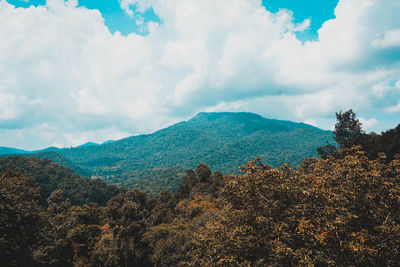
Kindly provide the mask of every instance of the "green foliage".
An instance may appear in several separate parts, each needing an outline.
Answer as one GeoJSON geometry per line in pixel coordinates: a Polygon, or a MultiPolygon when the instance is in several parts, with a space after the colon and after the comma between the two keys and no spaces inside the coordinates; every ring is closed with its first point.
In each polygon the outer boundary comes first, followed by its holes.
{"type": "Polygon", "coordinates": [[[303,158],[317,156],[316,149],[332,139],[332,132],[324,131],[306,124],[267,119],[253,113],[201,113],[188,121],[182,122],[148,135],[138,135],[107,144],[66,149],[53,152],[35,154],[36,156],[48,158],[63,165],[68,166],[83,176],[98,177],[110,183],[119,185],[129,189],[135,188],[153,194],[157,194],[165,190],[176,192],[182,179],[182,173],[189,168],[194,169],[200,162],[204,162],[209,167],[225,173],[237,173],[237,167],[258,156],[270,165],[276,167],[286,162],[292,166],[298,166],[303,158]]]}
{"type": "Polygon", "coordinates": [[[35,181],[41,188],[40,193],[42,197],[42,201],[44,204],[46,200],[55,189],[61,189],[67,197],[71,200],[72,204],[82,205],[83,203],[96,202],[103,206],[110,198],[122,192],[123,190],[115,186],[108,185],[99,179],[92,179],[81,177],[70,169],[66,167],[63,167],[46,159],[40,159],[32,157],[14,156],[12,157],[4,158],[0,158],[0,172],[10,169],[19,172],[24,176],[33,177],[35,181]]]}
{"type": "Polygon", "coordinates": [[[333,156],[338,157],[337,152],[338,152],[337,147],[333,145],[328,142],[327,143],[325,146],[317,148],[317,152],[322,159],[326,159],[330,156],[333,156]]]}
{"type": "Polygon", "coordinates": [[[192,198],[187,198],[180,201],[175,208],[175,218],[169,222],[160,224],[149,228],[145,234],[143,240],[148,243],[151,252],[150,259],[155,266],[186,266],[190,264],[193,251],[196,247],[194,241],[196,232],[201,226],[210,221],[214,220],[222,206],[213,198],[209,196],[199,196],[197,195],[192,198]]]}
{"type": "Polygon", "coordinates": [[[39,204],[40,196],[40,190],[32,178],[26,178],[12,171],[8,171],[0,174],[0,258],[3,266],[14,266],[33,265],[34,261],[32,256],[35,246],[39,241],[41,237],[41,232],[43,225],[43,221],[41,216],[43,209],[39,204]]]}
{"type": "MultiPolygon", "coordinates": [[[[367,134],[362,130],[362,126],[358,119],[356,119],[356,114],[351,109],[343,113],[342,112],[336,113],[337,121],[334,132],[334,138],[339,145],[340,148],[348,148],[360,145],[362,150],[366,152],[366,156],[371,159],[377,159],[381,152],[385,153],[386,161],[389,162],[394,159],[394,156],[400,152],[400,123],[396,128],[385,131],[380,134],[372,133],[367,134]]],[[[327,141],[327,145],[317,149],[318,154],[325,160],[328,156],[338,157],[342,157],[339,149],[327,141]]]]}
{"type": "Polygon", "coordinates": [[[126,173],[115,175],[111,175],[101,178],[105,183],[116,185],[125,188],[134,188],[141,191],[151,194],[156,195],[163,191],[175,192],[179,186],[182,180],[185,171],[181,169],[175,168],[151,168],[153,169],[133,170],[126,173]]]}
{"type": "Polygon", "coordinates": [[[200,183],[201,182],[205,182],[209,181],[209,180],[211,173],[211,169],[204,164],[205,163],[201,163],[197,166],[196,171],[196,173],[199,178],[200,183]]]}
{"type": "Polygon", "coordinates": [[[183,177],[182,182],[180,186],[176,195],[178,199],[183,199],[189,197],[190,192],[191,192],[193,187],[198,183],[198,179],[196,173],[191,169],[190,168],[187,172],[187,174],[183,177]]]}
{"type": "Polygon", "coordinates": [[[21,154],[25,154],[30,152],[28,151],[27,151],[19,149],[12,148],[6,147],[0,147],[0,155],[4,155],[21,154]]]}
{"type": "Polygon", "coordinates": [[[337,122],[335,126],[335,130],[333,132],[335,136],[334,139],[341,147],[348,148],[356,144],[359,144],[364,133],[361,127],[361,124],[357,118],[356,120],[356,115],[351,109],[343,113],[342,112],[336,113],[337,122]]]}
{"type": "Polygon", "coordinates": [[[380,135],[373,133],[368,134],[363,136],[362,145],[364,151],[366,151],[368,157],[372,159],[378,158],[380,152],[384,152],[386,156],[386,161],[390,161],[394,159],[394,156],[400,152],[400,123],[396,128],[385,131],[380,134],[380,135]]]}
{"type": "MultiPolygon", "coordinates": [[[[48,194],[46,202],[41,201],[40,189],[33,178],[26,178],[14,171],[5,171],[0,176],[0,257],[2,266],[217,266],[385,266],[397,266],[400,255],[400,154],[389,160],[383,152],[372,160],[358,145],[350,148],[339,148],[337,152],[340,157],[306,158],[296,170],[285,164],[275,169],[261,162],[260,157],[248,162],[240,168],[240,173],[223,175],[219,172],[213,172],[205,163],[200,163],[195,170],[187,170],[176,193],[164,191],[157,196],[134,190],[122,193],[110,199],[104,207],[94,203],[75,205],[68,197],[66,191],[57,188],[48,194]]],[[[55,177],[72,177],[45,160],[10,158],[1,162],[18,168],[33,177],[60,180],[55,177]]],[[[390,131],[390,140],[397,140],[390,131]]]]}
{"type": "Polygon", "coordinates": [[[386,165],[383,155],[377,160],[369,160],[359,148],[340,151],[345,155],[342,159],[329,158],[324,160],[314,159],[305,160],[297,171],[284,164],[278,169],[273,169],[256,161],[249,162],[243,169],[244,173],[240,175],[227,175],[222,193],[223,199],[228,203],[226,213],[218,220],[199,228],[196,234],[196,245],[191,262],[192,264],[211,265],[217,263],[240,265],[258,264],[273,265],[359,266],[368,265],[392,266],[398,264],[400,239],[400,157],[386,165]]]}
{"type": "Polygon", "coordinates": [[[189,255],[193,247],[192,238],[193,240],[193,233],[190,229],[190,221],[176,219],[172,222],[167,224],[161,224],[153,227],[145,233],[143,240],[148,243],[152,251],[151,258],[152,263],[157,266],[178,266],[184,259],[189,258],[189,255]]]}

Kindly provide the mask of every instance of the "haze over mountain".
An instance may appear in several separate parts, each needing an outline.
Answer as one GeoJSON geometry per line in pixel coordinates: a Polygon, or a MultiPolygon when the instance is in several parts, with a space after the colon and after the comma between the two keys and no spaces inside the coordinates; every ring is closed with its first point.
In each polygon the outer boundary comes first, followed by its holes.
{"type": "Polygon", "coordinates": [[[113,142],[100,145],[84,145],[79,147],[48,152],[43,152],[32,154],[38,157],[47,158],[73,169],[81,175],[100,177],[107,182],[120,185],[129,188],[136,187],[146,191],[159,192],[165,189],[175,191],[181,181],[181,175],[187,168],[194,168],[202,161],[213,169],[226,173],[237,173],[237,167],[256,157],[261,157],[264,162],[274,167],[287,163],[294,167],[300,164],[301,160],[307,157],[317,156],[316,148],[325,145],[327,141],[332,141],[332,133],[303,123],[267,119],[259,115],[251,113],[225,113],[200,113],[188,121],[181,122],[151,134],[130,137],[113,142]]]}

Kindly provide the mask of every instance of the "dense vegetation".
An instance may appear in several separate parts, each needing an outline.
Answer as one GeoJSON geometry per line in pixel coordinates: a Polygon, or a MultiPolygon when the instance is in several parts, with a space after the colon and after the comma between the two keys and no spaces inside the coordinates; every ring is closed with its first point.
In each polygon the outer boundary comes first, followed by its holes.
{"type": "Polygon", "coordinates": [[[74,204],[66,195],[68,186],[61,190],[57,184],[44,202],[39,184],[46,188],[40,177],[62,181],[61,185],[69,179],[74,180],[73,185],[80,193],[88,189],[85,181],[90,181],[46,160],[18,157],[0,160],[0,166],[7,164],[7,170],[0,173],[0,266],[255,266],[398,266],[400,261],[400,156],[396,147],[399,136],[397,128],[378,135],[393,146],[388,150],[378,142],[375,146],[364,147],[356,145],[364,134],[355,114],[339,113],[334,137],[339,146],[327,146],[319,149],[324,158],[306,158],[296,170],[285,164],[273,169],[258,158],[248,162],[240,168],[240,174],[224,174],[213,171],[204,163],[199,164],[196,169],[187,171],[176,193],[164,192],[156,196],[135,190],[124,192],[110,199],[104,207],[96,203],[74,204]],[[389,151],[387,155],[383,152],[371,153],[378,150],[389,151]]]}
{"type": "Polygon", "coordinates": [[[160,193],[164,191],[175,192],[181,183],[182,179],[185,174],[185,170],[177,168],[159,167],[161,168],[157,168],[138,170],[133,170],[127,173],[123,173],[119,175],[102,177],[102,180],[107,183],[112,184],[119,186],[123,188],[135,188],[141,191],[155,195],[160,193]]]}
{"type": "Polygon", "coordinates": [[[31,151],[14,148],[8,147],[0,147],[0,155],[13,155],[28,154],[35,153],[46,152],[57,151],[61,149],[54,147],[50,147],[40,150],[31,151]]]}
{"type": "Polygon", "coordinates": [[[0,173],[9,169],[19,173],[22,176],[33,178],[40,188],[41,199],[44,203],[46,200],[54,190],[59,189],[63,190],[65,196],[75,205],[82,205],[86,203],[95,202],[101,205],[105,205],[109,199],[125,191],[115,186],[109,185],[99,179],[92,179],[80,177],[77,173],[73,172],[70,168],[63,167],[50,161],[50,160],[31,157],[13,156],[14,157],[0,158],[0,173]]]}
{"type": "Polygon", "coordinates": [[[266,265],[293,265],[354,266],[369,265],[394,266],[399,263],[400,250],[400,156],[387,163],[383,153],[375,160],[370,159],[357,147],[341,150],[342,158],[306,159],[297,170],[284,165],[275,170],[255,159],[243,166],[241,175],[224,175],[210,170],[205,164],[200,164],[195,171],[188,170],[177,193],[164,192],[157,197],[134,190],[113,197],[104,208],[95,203],[74,206],[60,188],[53,191],[44,205],[40,203],[40,189],[32,178],[26,178],[15,172],[7,171],[0,175],[0,258],[4,266],[153,266],[266,265]]]}
{"type": "Polygon", "coordinates": [[[137,188],[143,191],[153,193],[159,193],[163,190],[176,191],[182,178],[182,171],[195,167],[199,162],[203,162],[212,168],[225,173],[238,173],[237,167],[258,156],[271,166],[276,167],[286,162],[293,167],[298,166],[303,158],[317,156],[316,149],[332,139],[332,133],[328,131],[323,131],[307,124],[267,119],[253,113],[201,113],[188,121],[182,122],[152,134],[131,137],[114,142],[101,145],[86,146],[46,153],[34,154],[39,157],[48,158],[65,166],[70,167],[81,175],[99,177],[109,183],[117,184],[126,188],[137,188]]]}
{"type": "Polygon", "coordinates": [[[14,148],[4,147],[0,147],[0,155],[4,155],[17,154],[26,154],[30,152],[28,151],[14,148]]]}
{"type": "MultiPolygon", "coordinates": [[[[387,162],[393,160],[396,154],[400,153],[400,123],[394,129],[390,129],[379,134],[373,132],[367,134],[362,128],[360,121],[356,118],[356,114],[350,109],[349,111],[336,113],[337,122],[335,126],[334,135],[334,140],[336,141],[340,148],[349,148],[356,145],[360,146],[362,150],[366,152],[366,156],[371,159],[377,159],[380,152],[384,152],[387,162]]],[[[329,156],[340,157],[341,155],[340,150],[335,146],[329,143],[325,146],[318,148],[317,151],[323,159],[329,156]]]]}

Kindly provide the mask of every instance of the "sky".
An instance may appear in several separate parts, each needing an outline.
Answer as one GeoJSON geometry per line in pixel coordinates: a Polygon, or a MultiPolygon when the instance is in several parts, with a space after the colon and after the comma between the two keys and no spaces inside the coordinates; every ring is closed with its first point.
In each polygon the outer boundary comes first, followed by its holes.
{"type": "Polygon", "coordinates": [[[189,119],[198,112],[210,111],[245,111],[257,113],[266,117],[307,123],[323,129],[331,129],[335,123],[335,111],[354,109],[365,130],[379,132],[396,126],[400,120],[400,1],[396,0],[201,0],[80,0],[0,0],[0,146],[14,147],[32,150],[50,146],[65,147],[75,146],[88,142],[102,142],[142,133],[149,133],[180,121],[189,119]]]}

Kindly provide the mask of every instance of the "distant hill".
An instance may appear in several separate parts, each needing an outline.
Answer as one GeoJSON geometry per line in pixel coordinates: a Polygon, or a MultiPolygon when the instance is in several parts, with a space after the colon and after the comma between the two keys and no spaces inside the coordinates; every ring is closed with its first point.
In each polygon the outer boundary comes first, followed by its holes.
{"type": "Polygon", "coordinates": [[[10,157],[0,158],[0,174],[5,171],[10,170],[21,173],[24,177],[31,177],[35,179],[36,183],[40,186],[41,190],[42,202],[45,202],[46,200],[55,189],[60,189],[64,191],[65,196],[71,200],[72,204],[81,205],[91,202],[96,202],[104,206],[110,198],[115,196],[122,192],[121,188],[106,184],[106,183],[98,179],[92,179],[80,176],[68,167],[61,166],[47,159],[42,159],[33,157],[17,156],[10,157]]]}
{"type": "MultiPolygon", "coordinates": [[[[26,150],[8,147],[0,147],[0,155],[13,155],[30,154],[46,152],[53,152],[62,150],[67,148],[60,148],[52,146],[43,149],[35,150],[26,150]]],[[[88,142],[83,144],[76,147],[77,148],[91,146],[96,146],[100,144],[92,142],[88,142]]],[[[116,141],[112,140],[109,140],[102,143],[103,144],[108,144],[116,141]]]]}
{"type": "Polygon", "coordinates": [[[159,192],[165,189],[173,191],[180,185],[182,173],[189,168],[194,168],[202,161],[214,170],[220,171],[224,173],[237,173],[237,167],[258,156],[262,158],[263,162],[275,167],[287,163],[294,167],[298,166],[305,157],[317,156],[316,148],[325,145],[327,141],[332,142],[332,132],[322,130],[304,123],[267,119],[259,115],[251,113],[200,113],[193,118],[179,123],[151,134],[134,136],[110,143],[98,145],[82,146],[76,148],[64,149],[50,153],[42,152],[36,156],[49,158],[61,164],[66,164],[82,175],[97,176],[108,182],[128,187],[136,187],[147,192],[159,192]]]}
{"type": "Polygon", "coordinates": [[[13,148],[7,147],[0,147],[0,155],[4,155],[17,154],[23,154],[30,153],[30,151],[28,151],[20,149],[13,148]]]}
{"type": "Polygon", "coordinates": [[[54,146],[50,147],[40,150],[31,151],[30,153],[34,153],[47,152],[52,152],[61,150],[60,148],[56,147],[52,147],[54,146]]]}
{"type": "Polygon", "coordinates": [[[79,146],[76,147],[80,148],[78,147],[94,146],[99,145],[96,143],[92,142],[88,142],[79,146]]]}
{"type": "Polygon", "coordinates": [[[55,147],[50,147],[40,150],[31,151],[20,149],[8,147],[0,147],[0,155],[14,155],[29,154],[34,153],[49,152],[58,151],[62,149],[55,147]]]}
{"type": "Polygon", "coordinates": [[[108,144],[116,141],[114,140],[108,140],[102,143],[103,144],[108,144]]]}

